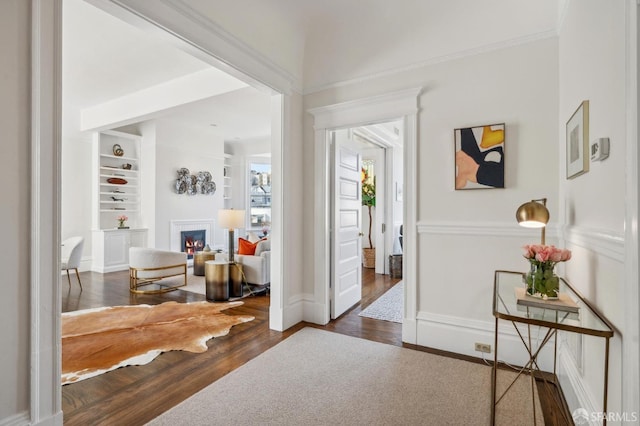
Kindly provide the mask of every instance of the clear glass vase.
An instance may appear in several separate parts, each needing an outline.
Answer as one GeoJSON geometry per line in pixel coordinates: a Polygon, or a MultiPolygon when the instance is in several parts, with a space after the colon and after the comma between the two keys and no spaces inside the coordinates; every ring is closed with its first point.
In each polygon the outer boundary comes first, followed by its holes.
{"type": "Polygon", "coordinates": [[[546,299],[554,299],[558,297],[559,285],[559,280],[554,271],[555,263],[551,262],[530,261],[531,266],[530,270],[526,275],[526,288],[529,295],[546,299]]]}

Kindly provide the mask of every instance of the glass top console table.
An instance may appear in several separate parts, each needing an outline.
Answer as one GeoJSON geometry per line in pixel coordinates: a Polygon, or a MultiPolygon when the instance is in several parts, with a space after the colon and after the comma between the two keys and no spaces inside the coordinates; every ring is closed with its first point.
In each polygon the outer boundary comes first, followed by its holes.
{"type": "MultiPolygon", "coordinates": [[[[514,383],[524,372],[531,376],[533,417],[535,425],[536,416],[533,390],[536,378],[543,380],[547,386],[549,382],[559,387],[557,376],[557,334],[558,330],[605,338],[603,412],[606,413],[607,405],[608,369],[610,339],[614,333],[614,327],[576,291],[564,279],[560,277],[560,301],[544,301],[525,294],[524,274],[519,272],[503,271],[497,270],[494,277],[493,312],[495,318],[494,353],[494,361],[492,375],[492,397],[491,420],[494,425],[496,420],[496,408],[511,386],[501,395],[497,395],[496,389],[498,366],[498,338],[499,320],[511,321],[529,356],[529,360],[513,381],[514,383]],[[551,380],[547,380],[547,375],[541,373],[538,362],[538,356],[544,346],[553,340],[553,375],[551,380]],[[532,342],[531,326],[539,326],[547,331],[539,334],[543,337],[536,342],[532,342]],[[517,324],[524,324],[525,327],[518,328],[517,324]],[[525,333],[521,328],[527,328],[525,333]]],[[[571,419],[567,419],[569,424],[573,424],[571,419]]]]}

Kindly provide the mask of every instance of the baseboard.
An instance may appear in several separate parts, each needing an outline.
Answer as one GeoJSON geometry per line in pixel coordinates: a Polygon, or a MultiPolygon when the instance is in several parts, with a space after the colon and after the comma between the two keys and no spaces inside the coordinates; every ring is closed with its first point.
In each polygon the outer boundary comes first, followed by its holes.
{"type": "MultiPolygon", "coordinates": [[[[475,357],[483,357],[482,353],[475,351],[475,343],[491,344],[491,353],[484,354],[485,359],[493,361],[495,348],[494,335],[495,321],[484,321],[424,312],[419,312],[417,316],[417,345],[475,357]]],[[[512,365],[521,366],[526,364],[529,358],[524,346],[512,324],[501,320],[499,324],[498,360],[512,365]]],[[[538,364],[543,371],[553,371],[553,339],[543,349],[538,358],[538,364]]],[[[521,331],[526,331],[526,325],[520,325],[521,331]]],[[[532,330],[535,336],[536,330],[535,326],[532,330]]],[[[542,332],[540,338],[544,337],[542,332]]]]}
{"type": "Polygon", "coordinates": [[[304,309],[303,310],[303,321],[315,324],[322,325],[326,325],[330,320],[328,311],[325,304],[321,303],[317,303],[313,298],[313,294],[305,294],[302,296],[304,309]]]}
{"type": "Polygon", "coordinates": [[[29,413],[27,411],[19,413],[9,417],[6,417],[0,420],[0,426],[14,426],[25,425],[30,423],[29,413]]]}
{"type": "Polygon", "coordinates": [[[302,295],[298,295],[293,297],[289,298],[284,307],[284,320],[283,325],[285,330],[302,321],[303,319],[304,305],[304,301],[302,295]]]}
{"type": "MultiPolygon", "coordinates": [[[[560,345],[558,352],[559,373],[558,376],[565,399],[571,411],[581,408],[585,409],[589,413],[596,413],[602,411],[594,396],[585,385],[578,367],[568,350],[564,345],[560,345]]],[[[594,425],[600,423],[589,423],[594,425]]]]}
{"type": "Polygon", "coordinates": [[[63,415],[62,410],[56,414],[46,418],[42,419],[37,422],[31,422],[29,414],[27,411],[25,411],[14,415],[0,420],[0,426],[20,426],[27,425],[50,426],[63,426],[63,415]]]}
{"type": "Polygon", "coordinates": [[[412,344],[417,344],[417,321],[413,319],[403,318],[402,329],[402,342],[412,344]]]}
{"type": "Polygon", "coordinates": [[[52,416],[42,419],[40,419],[40,421],[32,423],[32,425],[43,426],[62,426],[63,424],[63,412],[61,411],[56,414],[52,416]]]}

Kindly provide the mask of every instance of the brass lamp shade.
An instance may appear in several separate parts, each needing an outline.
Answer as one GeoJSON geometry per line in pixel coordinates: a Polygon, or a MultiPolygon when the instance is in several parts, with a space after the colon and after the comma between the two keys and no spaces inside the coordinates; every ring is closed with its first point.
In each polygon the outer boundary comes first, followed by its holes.
{"type": "Polygon", "coordinates": [[[516,218],[520,226],[531,228],[541,228],[541,244],[544,245],[546,240],[545,235],[545,228],[550,216],[547,208],[546,207],[546,198],[535,200],[522,204],[516,211],[516,218]]]}
{"type": "Polygon", "coordinates": [[[549,220],[549,212],[544,204],[534,200],[523,204],[517,209],[516,216],[518,222],[522,227],[537,228],[545,227],[549,220]]]}

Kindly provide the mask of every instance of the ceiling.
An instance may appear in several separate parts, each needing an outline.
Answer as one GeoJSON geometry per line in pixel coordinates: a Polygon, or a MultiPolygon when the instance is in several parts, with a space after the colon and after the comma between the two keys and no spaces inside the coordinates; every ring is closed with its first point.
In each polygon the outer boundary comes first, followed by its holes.
{"type": "MultiPolygon", "coordinates": [[[[224,28],[233,28],[237,37],[268,56],[302,82],[306,93],[333,83],[375,75],[469,52],[552,34],[557,28],[564,0],[538,0],[534,2],[522,0],[446,0],[367,0],[367,9],[361,3],[338,0],[273,0],[269,2],[250,0],[182,0],[185,5],[224,28]]],[[[68,135],[80,128],[79,119],[81,110],[211,68],[208,64],[97,8],[83,0],[63,0],[63,130],[68,135]]],[[[243,89],[221,94],[168,111],[158,112],[157,116],[188,121],[192,125],[206,126],[228,141],[254,139],[270,135],[269,96],[247,85],[243,89]]]]}
{"type": "MultiPolygon", "coordinates": [[[[70,139],[83,139],[80,131],[80,115],[82,110],[189,75],[207,69],[211,66],[173,46],[155,39],[152,35],[118,19],[82,0],[63,0],[63,134],[70,139]]],[[[270,136],[270,97],[266,94],[242,83],[244,88],[193,102],[169,110],[159,111],[151,117],[181,121],[191,126],[200,126],[228,141],[253,140],[270,136]]]]}

